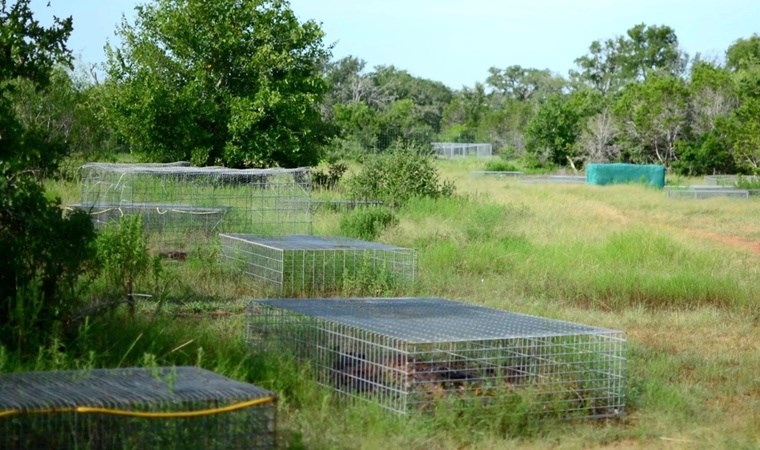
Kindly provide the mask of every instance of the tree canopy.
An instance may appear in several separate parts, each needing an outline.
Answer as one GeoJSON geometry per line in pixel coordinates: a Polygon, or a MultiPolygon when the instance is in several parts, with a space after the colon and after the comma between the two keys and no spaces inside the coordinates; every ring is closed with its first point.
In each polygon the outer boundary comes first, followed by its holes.
{"type": "Polygon", "coordinates": [[[329,138],[329,130],[320,113],[320,104],[328,87],[321,75],[321,68],[329,57],[329,49],[322,44],[323,34],[319,26],[311,21],[300,24],[286,0],[155,0],[136,8],[137,16],[134,24],[124,21],[118,30],[121,47],[107,49],[108,94],[112,107],[106,117],[132,151],[151,161],[190,159],[197,164],[221,164],[232,167],[300,166],[317,163],[320,148],[329,138]]]}

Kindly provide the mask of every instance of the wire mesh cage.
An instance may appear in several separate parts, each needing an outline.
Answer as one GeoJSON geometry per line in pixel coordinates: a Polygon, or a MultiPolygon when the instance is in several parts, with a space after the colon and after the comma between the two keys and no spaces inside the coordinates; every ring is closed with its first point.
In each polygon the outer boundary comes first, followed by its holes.
{"type": "Polygon", "coordinates": [[[0,448],[7,449],[263,449],[275,448],[275,431],[276,409],[274,395],[260,387],[232,380],[209,371],[193,367],[100,370],[37,372],[5,374],[0,376],[0,448]]]}
{"type": "Polygon", "coordinates": [[[367,278],[382,280],[384,285],[391,286],[408,285],[415,281],[417,263],[416,250],[373,242],[337,237],[325,237],[300,235],[265,237],[246,234],[222,233],[220,237],[223,259],[231,265],[264,284],[270,290],[281,293],[312,293],[338,290],[348,283],[363,281],[367,278]]]}
{"type": "Polygon", "coordinates": [[[391,411],[402,414],[432,408],[445,399],[473,405],[511,405],[516,413],[542,416],[599,418],[620,416],[624,413],[626,376],[626,342],[623,332],[519,314],[436,298],[344,298],[340,299],[281,299],[255,300],[250,303],[247,324],[247,340],[258,350],[288,352],[311,364],[319,383],[334,389],[340,397],[374,402],[391,411]]]}
{"type": "Polygon", "coordinates": [[[714,186],[689,186],[691,187],[679,188],[673,188],[667,189],[668,198],[681,199],[702,199],[718,197],[724,197],[741,198],[745,199],[749,198],[750,194],[749,190],[737,189],[732,187],[714,186]]]}
{"type": "Polygon", "coordinates": [[[260,235],[311,234],[312,216],[309,203],[311,196],[311,173],[309,168],[287,169],[230,169],[218,167],[193,167],[170,164],[125,164],[91,163],[81,166],[81,202],[75,207],[87,209],[97,226],[109,223],[128,215],[141,215],[144,228],[157,236],[156,241],[163,245],[182,246],[219,232],[248,232],[260,235]]]}
{"type": "Polygon", "coordinates": [[[450,158],[472,157],[484,159],[488,159],[492,158],[492,145],[487,143],[464,143],[442,142],[435,142],[431,144],[437,156],[443,158],[450,158]]]}

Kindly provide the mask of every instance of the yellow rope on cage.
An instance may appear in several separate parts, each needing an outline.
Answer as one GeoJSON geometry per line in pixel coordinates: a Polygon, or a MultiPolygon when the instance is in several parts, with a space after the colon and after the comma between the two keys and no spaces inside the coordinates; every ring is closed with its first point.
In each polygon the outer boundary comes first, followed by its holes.
{"type": "Polygon", "coordinates": [[[10,410],[0,411],[0,418],[27,413],[41,414],[62,413],[68,413],[73,412],[85,414],[90,413],[142,418],[170,419],[177,418],[189,418],[206,416],[235,411],[245,408],[273,402],[277,399],[274,397],[266,397],[237,403],[222,407],[191,411],[165,412],[144,412],[130,411],[110,408],[92,407],[84,406],[68,408],[51,408],[26,411],[18,410],[10,410]]]}

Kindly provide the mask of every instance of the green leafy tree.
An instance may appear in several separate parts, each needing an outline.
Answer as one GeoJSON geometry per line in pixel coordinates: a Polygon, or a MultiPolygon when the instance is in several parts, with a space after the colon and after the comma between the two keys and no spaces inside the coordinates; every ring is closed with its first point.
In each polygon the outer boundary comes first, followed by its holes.
{"type": "Polygon", "coordinates": [[[580,70],[571,72],[571,76],[577,83],[594,89],[603,95],[618,93],[626,85],[633,82],[646,80],[653,73],[674,75],[681,74],[686,67],[687,55],[679,49],[677,37],[674,30],[667,26],[648,26],[642,23],[627,30],[626,35],[602,41],[593,41],[589,48],[589,53],[574,60],[580,70]]]}
{"type": "Polygon", "coordinates": [[[726,67],[733,71],[745,70],[751,68],[760,64],[760,35],[754,34],[749,38],[741,38],[734,42],[726,51],[726,67]]]}
{"type": "Polygon", "coordinates": [[[613,113],[617,120],[621,133],[621,137],[625,142],[625,159],[641,163],[658,163],[669,165],[677,159],[677,143],[688,132],[689,104],[689,91],[683,80],[672,76],[651,76],[644,83],[632,84],[627,87],[613,106],[613,113]]]}
{"type": "Polygon", "coordinates": [[[729,119],[737,105],[736,83],[731,73],[723,68],[704,61],[696,61],[692,66],[688,87],[689,91],[689,112],[687,133],[677,144],[678,161],[672,166],[676,172],[691,176],[713,173],[732,173],[736,170],[729,140],[729,119]]]}
{"type": "Polygon", "coordinates": [[[41,170],[52,170],[66,148],[52,143],[36,129],[29,129],[15,114],[23,106],[12,103],[20,100],[17,91],[22,84],[30,83],[39,91],[49,84],[54,65],[70,63],[70,54],[65,44],[72,29],[71,19],[56,19],[51,27],[42,27],[34,17],[27,0],[19,0],[10,6],[6,1],[0,1],[0,256],[0,343],[20,351],[34,347],[51,332],[55,324],[72,312],[78,301],[75,291],[76,281],[92,255],[90,243],[95,235],[89,217],[82,213],[64,218],[58,200],[48,200],[38,178],[41,170]]]}
{"type": "Polygon", "coordinates": [[[737,169],[745,173],[756,174],[760,173],[760,64],[746,68],[739,73],[737,83],[738,105],[727,122],[726,127],[729,142],[732,148],[733,159],[737,169]]]}
{"type": "Polygon", "coordinates": [[[494,67],[490,68],[488,77],[486,83],[502,96],[520,101],[536,100],[537,101],[543,100],[554,94],[560,93],[565,86],[565,80],[560,77],[554,75],[547,69],[542,70],[531,68],[524,68],[518,65],[512,65],[502,70],[494,67]]]}
{"type": "Polygon", "coordinates": [[[576,143],[582,133],[587,119],[599,112],[601,103],[598,94],[590,90],[580,90],[568,95],[556,94],[543,103],[529,123],[527,131],[527,145],[526,150],[540,160],[556,165],[568,165],[575,166],[575,163],[584,158],[576,143]]]}
{"type": "Polygon", "coordinates": [[[149,160],[161,161],[188,159],[200,164],[222,164],[232,167],[300,166],[317,163],[318,149],[329,139],[330,130],[320,114],[320,103],[328,88],[322,76],[322,68],[330,53],[322,43],[323,34],[318,24],[311,21],[300,23],[286,0],[226,0],[211,2],[200,0],[154,0],[137,8],[135,24],[123,22],[117,32],[121,39],[121,48],[107,49],[108,94],[112,107],[108,116],[114,127],[132,151],[149,160]]]}

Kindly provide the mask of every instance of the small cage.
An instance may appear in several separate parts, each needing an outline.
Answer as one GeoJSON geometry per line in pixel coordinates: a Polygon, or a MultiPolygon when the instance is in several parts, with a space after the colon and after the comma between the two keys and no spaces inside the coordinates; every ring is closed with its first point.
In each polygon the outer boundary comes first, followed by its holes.
{"type": "Polygon", "coordinates": [[[492,145],[487,143],[463,143],[441,142],[433,142],[432,146],[435,152],[438,157],[450,159],[455,158],[468,157],[472,157],[484,159],[492,159],[492,145]]]}
{"type": "Polygon", "coordinates": [[[231,265],[257,280],[275,292],[284,293],[312,293],[338,290],[347,283],[368,278],[382,280],[391,286],[406,285],[414,282],[416,274],[416,251],[412,249],[346,238],[297,235],[277,237],[265,237],[246,234],[224,234],[220,235],[223,258],[231,265]]]}
{"type": "Polygon", "coordinates": [[[675,188],[667,189],[668,198],[683,199],[702,199],[718,197],[749,198],[750,194],[749,190],[737,189],[732,187],[712,186],[692,186],[687,188],[675,188]]]}
{"type": "Polygon", "coordinates": [[[522,177],[520,182],[534,184],[586,184],[586,176],[564,175],[551,175],[549,176],[538,176],[522,177]]]}
{"type": "Polygon", "coordinates": [[[320,384],[333,388],[341,397],[375,402],[389,410],[401,414],[433,408],[442,399],[480,405],[511,405],[515,411],[539,416],[599,418],[621,416],[625,408],[626,344],[623,332],[513,313],[436,298],[345,298],[341,299],[281,299],[255,300],[250,304],[247,325],[247,340],[258,349],[289,353],[310,363],[320,384]]]}
{"type": "Polygon", "coordinates": [[[90,163],[81,167],[81,202],[76,207],[88,210],[97,226],[119,220],[120,216],[141,215],[146,230],[156,235],[158,243],[182,247],[189,242],[195,242],[220,232],[248,232],[263,235],[296,234],[311,234],[312,216],[310,208],[311,188],[310,169],[230,169],[218,167],[192,167],[169,164],[124,164],[90,163]]]}
{"type": "Polygon", "coordinates": [[[0,448],[5,449],[200,449],[275,449],[275,399],[271,393],[254,385],[235,381],[205,370],[193,367],[144,369],[100,369],[77,371],[15,373],[0,375],[0,448]]]}

